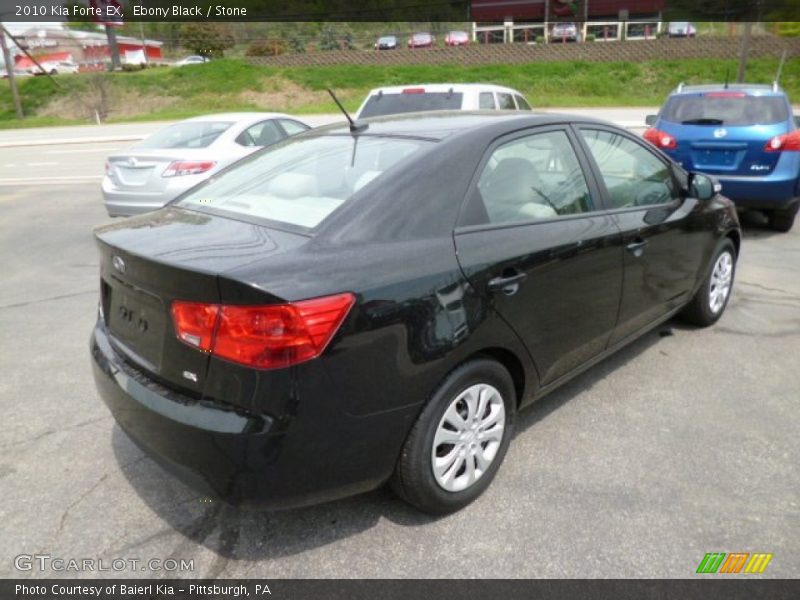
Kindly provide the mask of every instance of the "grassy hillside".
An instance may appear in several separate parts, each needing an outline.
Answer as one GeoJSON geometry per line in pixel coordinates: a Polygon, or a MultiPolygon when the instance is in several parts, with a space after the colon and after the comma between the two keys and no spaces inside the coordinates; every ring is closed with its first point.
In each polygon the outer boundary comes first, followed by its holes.
{"type": "MultiPolygon", "coordinates": [[[[96,108],[106,121],[122,121],[177,118],[218,111],[237,110],[273,110],[297,113],[334,112],[336,108],[324,90],[331,86],[351,109],[355,109],[370,88],[381,85],[428,82],[491,82],[520,89],[535,106],[652,106],[660,104],[667,93],[681,81],[695,83],[722,81],[727,73],[735,74],[737,66],[736,61],[698,59],[674,61],[654,61],[634,64],[621,62],[605,63],[567,62],[477,66],[447,65],[281,68],[251,65],[241,59],[225,59],[202,65],[179,68],[157,68],[136,72],[66,75],[57,77],[58,86],[46,78],[26,78],[19,82],[27,117],[22,124],[15,119],[8,86],[0,83],[0,127],[12,127],[93,122],[96,108]]],[[[754,59],[748,64],[747,81],[760,83],[771,83],[777,68],[777,59],[754,59]]],[[[785,64],[781,83],[795,102],[800,102],[800,60],[792,59],[785,64]]]]}

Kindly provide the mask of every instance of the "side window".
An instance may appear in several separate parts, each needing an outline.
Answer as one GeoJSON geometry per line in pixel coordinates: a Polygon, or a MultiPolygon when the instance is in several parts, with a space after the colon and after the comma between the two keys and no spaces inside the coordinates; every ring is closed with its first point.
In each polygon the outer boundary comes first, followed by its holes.
{"type": "Polygon", "coordinates": [[[502,110],[517,110],[512,95],[507,93],[498,93],[497,96],[498,104],[498,108],[502,110]]]}
{"type": "Polygon", "coordinates": [[[496,107],[493,92],[481,92],[479,95],[479,109],[495,109],[496,107]]]}
{"type": "Polygon", "coordinates": [[[531,110],[531,107],[527,101],[520,95],[515,95],[515,99],[519,110],[531,110]]]}
{"type": "Polygon", "coordinates": [[[619,208],[657,205],[671,202],[678,194],[668,165],[638,143],[624,136],[602,130],[582,129],[582,134],[598,166],[608,192],[612,208],[619,208]]]}
{"type": "Polygon", "coordinates": [[[559,130],[535,134],[513,140],[496,148],[492,153],[479,179],[477,198],[473,198],[473,203],[482,203],[483,220],[492,223],[507,223],[533,221],[583,213],[594,210],[584,175],[573,148],[565,131],[559,130]]]}
{"type": "Polygon", "coordinates": [[[236,139],[237,143],[244,146],[249,146],[264,147],[276,143],[285,137],[273,120],[267,120],[253,125],[242,132],[236,139]]]}
{"type": "Polygon", "coordinates": [[[280,119],[279,122],[281,126],[289,137],[303,132],[308,130],[310,128],[304,124],[297,121],[285,119],[280,119]]]}

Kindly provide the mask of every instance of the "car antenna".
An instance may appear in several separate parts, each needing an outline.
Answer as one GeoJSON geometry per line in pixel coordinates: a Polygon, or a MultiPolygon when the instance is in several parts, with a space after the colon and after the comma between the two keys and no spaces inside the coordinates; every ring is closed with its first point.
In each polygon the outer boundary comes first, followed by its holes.
{"type": "Polygon", "coordinates": [[[330,88],[326,88],[328,92],[338,107],[344,115],[348,121],[349,125],[350,132],[354,134],[363,131],[367,129],[369,125],[366,123],[359,123],[358,121],[354,121],[330,88]]]}
{"type": "Polygon", "coordinates": [[[729,77],[730,69],[729,67],[726,71],[726,73],[724,85],[724,89],[726,89],[727,90],[729,86],[729,77]]]}

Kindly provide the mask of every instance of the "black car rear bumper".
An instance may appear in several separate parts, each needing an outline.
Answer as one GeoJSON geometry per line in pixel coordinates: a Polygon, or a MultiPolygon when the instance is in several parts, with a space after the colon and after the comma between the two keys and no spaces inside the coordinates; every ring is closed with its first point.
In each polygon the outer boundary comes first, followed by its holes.
{"type": "Polygon", "coordinates": [[[123,431],[144,451],[163,467],[197,490],[236,505],[246,504],[269,508],[285,508],[322,502],[374,489],[386,481],[391,474],[407,429],[401,425],[412,420],[402,410],[358,419],[341,413],[336,420],[329,415],[315,416],[306,411],[304,417],[295,416],[287,427],[281,419],[255,414],[203,399],[197,400],[177,393],[157,383],[127,363],[114,349],[103,325],[98,323],[90,339],[94,376],[99,393],[123,431]]]}

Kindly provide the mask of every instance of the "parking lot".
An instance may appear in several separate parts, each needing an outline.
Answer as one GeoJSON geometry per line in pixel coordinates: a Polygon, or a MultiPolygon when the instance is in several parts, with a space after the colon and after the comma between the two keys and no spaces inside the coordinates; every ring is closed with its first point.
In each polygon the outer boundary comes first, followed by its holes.
{"type": "Polygon", "coordinates": [[[86,144],[0,147],[0,339],[0,448],[0,518],[3,534],[0,549],[0,577],[58,577],[60,572],[15,569],[14,558],[22,554],[77,559],[193,559],[192,572],[168,573],[147,568],[81,573],[77,576],[314,577],[691,577],[706,552],[766,552],[775,554],[763,577],[800,577],[800,422],[798,408],[800,384],[800,226],[788,234],[773,233],[758,218],[746,218],[743,244],[732,301],[718,325],[697,331],[674,320],[650,333],[521,414],[508,456],[493,485],[479,500],[457,514],[438,519],[419,515],[385,490],[325,505],[283,512],[242,511],[203,498],[161,470],[123,435],[97,396],[91,375],[87,341],[96,315],[99,270],[91,229],[108,221],[98,187],[105,155],[130,143],[97,141],[86,144]]]}

